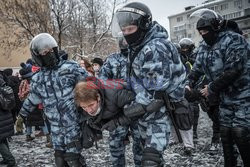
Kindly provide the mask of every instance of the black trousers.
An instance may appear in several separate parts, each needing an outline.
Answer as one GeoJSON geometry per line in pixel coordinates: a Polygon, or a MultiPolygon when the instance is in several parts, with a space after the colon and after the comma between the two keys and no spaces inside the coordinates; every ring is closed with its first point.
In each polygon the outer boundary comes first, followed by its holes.
{"type": "Polygon", "coordinates": [[[220,128],[219,113],[219,105],[214,105],[216,106],[209,106],[209,111],[208,109],[207,113],[209,117],[212,121],[213,123],[212,127],[213,131],[212,143],[218,143],[220,139],[220,128]]]}
{"type": "Polygon", "coordinates": [[[246,167],[250,166],[250,157],[249,159],[250,151],[250,128],[242,127],[229,127],[221,126],[220,128],[221,134],[221,138],[223,149],[224,157],[224,161],[225,167],[235,167],[237,163],[237,152],[235,148],[236,145],[239,151],[245,167],[246,167]]]}
{"type": "Polygon", "coordinates": [[[0,141],[0,154],[1,154],[3,159],[8,165],[13,166],[16,164],[15,159],[11,152],[10,152],[8,143],[7,139],[4,139],[0,141]]]}

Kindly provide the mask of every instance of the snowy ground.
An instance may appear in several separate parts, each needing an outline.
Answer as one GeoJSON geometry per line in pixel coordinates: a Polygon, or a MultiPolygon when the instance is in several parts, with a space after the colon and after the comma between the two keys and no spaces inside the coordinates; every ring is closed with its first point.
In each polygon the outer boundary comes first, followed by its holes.
{"type": "MultiPolygon", "coordinates": [[[[195,147],[195,151],[192,156],[189,157],[180,155],[178,150],[180,150],[181,144],[170,146],[164,153],[164,158],[166,162],[166,167],[219,167],[223,166],[223,160],[222,151],[217,152],[215,155],[211,155],[206,149],[209,145],[211,141],[211,123],[207,116],[205,112],[201,112],[199,121],[199,125],[198,132],[199,138],[197,143],[195,147]]],[[[11,141],[10,146],[11,151],[15,157],[19,167],[54,167],[54,161],[53,150],[45,147],[46,141],[45,137],[36,138],[33,142],[25,142],[25,135],[19,136],[13,136],[13,140],[11,141]]],[[[98,150],[94,147],[88,150],[83,150],[82,154],[86,156],[88,167],[107,167],[111,166],[109,159],[109,151],[107,142],[107,138],[108,134],[104,132],[104,139],[98,143],[99,148],[98,150]]],[[[131,143],[127,148],[127,155],[126,159],[127,163],[127,167],[133,167],[133,158],[131,150],[131,143]]]]}

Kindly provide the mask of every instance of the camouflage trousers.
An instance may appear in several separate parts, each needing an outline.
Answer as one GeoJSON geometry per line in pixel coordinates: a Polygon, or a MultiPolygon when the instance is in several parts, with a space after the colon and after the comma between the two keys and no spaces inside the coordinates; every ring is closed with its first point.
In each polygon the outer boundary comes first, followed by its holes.
{"type": "Polygon", "coordinates": [[[249,128],[250,126],[250,106],[248,101],[244,102],[246,103],[234,105],[226,105],[222,103],[220,105],[219,112],[220,124],[221,126],[230,127],[245,127],[249,128]]]}
{"type": "MultiPolygon", "coordinates": [[[[139,129],[139,133],[141,137],[142,143],[144,143],[144,148],[153,148],[163,154],[163,153],[167,146],[169,141],[170,135],[170,128],[169,119],[167,114],[161,114],[160,118],[159,116],[156,116],[155,118],[154,114],[151,114],[151,115],[145,118],[139,119],[139,123],[138,125],[139,129]]],[[[162,112],[158,112],[159,115],[162,112]]]]}
{"type": "Polygon", "coordinates": [[[81,134],[80,130],[80,126],[78,125],[76,125],[68,127],[63,127],[51,125],[51,135],[53,147],[56,150],[58,150],[73,153],[80,153],[82,149],[81,147],[67,147],[67,144],[71,143],[75,141],[79,141],[81,134]]]}
{"type": "Polygon", "coordinates": [[[129,131],[130,128],[130,130],[133,141],[133,151],[134,161],[135,167],[139,167],[141,166],[141,162],[143,147],[140,137],[137,123],[134,123],[129,126],[120,126],[116,129],[113,131],[109,133],[109,140],[110,154],[111,154],[110,158],[113,167],[124,167],[126,166],[125,157],[125,142],[124,142],[129,131]]]}

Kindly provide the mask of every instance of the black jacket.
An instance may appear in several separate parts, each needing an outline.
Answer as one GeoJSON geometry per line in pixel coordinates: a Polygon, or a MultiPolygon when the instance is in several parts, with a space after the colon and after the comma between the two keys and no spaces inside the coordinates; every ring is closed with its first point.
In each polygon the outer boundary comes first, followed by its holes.
{"type": "Polygon", "coordinates": [[[3,74],[0,73],[0,141],[9,137],[13,135],[14,133],[14,124],[11,111],[12,108],[15,107],[15,99],[13,91],[6,83],[4,79],[3,74]]]}
{"type": "MultiPolygon", "coordinates": [[[[101,111],[98,115],[94,117],[88,116],[88,123],[92,128],[97,129],[101,129],[102,125],[106,123],[111,120],[116,118],[123,114],[123,108],[126,104],[130,104],[131,102],[135,100],[135,93],[126,89],[125,90],[125,85],[119,85],[122,86],[118,89],[116,88],[114,89],[105,87],[102,83],[97,80],[96,79],[97,83],[101,89],[99,89],[99,94],[100,92],[102,102],[101,107],[101,111]]],[[[88,113],[83,112],[86,114],[88,113]]],[[[109,83],[110,85],[110,80],[109,83]]]]}

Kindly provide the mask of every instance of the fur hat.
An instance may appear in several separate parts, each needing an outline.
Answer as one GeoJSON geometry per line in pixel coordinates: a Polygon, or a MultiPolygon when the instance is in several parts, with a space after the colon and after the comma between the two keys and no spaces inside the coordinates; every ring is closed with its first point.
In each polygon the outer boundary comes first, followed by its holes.
{"type": "Polygon", "coordinates": [[[96,63],[100,65],[101,67],[103,64],[103,60],[100,58],[94,58],[92,61],[92,63],[96,63]]]}

